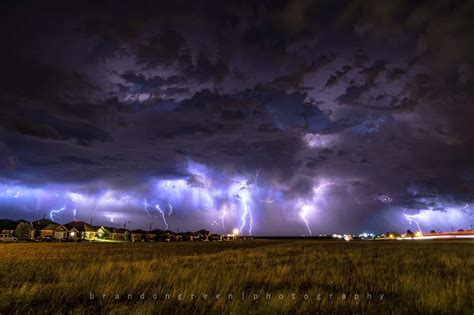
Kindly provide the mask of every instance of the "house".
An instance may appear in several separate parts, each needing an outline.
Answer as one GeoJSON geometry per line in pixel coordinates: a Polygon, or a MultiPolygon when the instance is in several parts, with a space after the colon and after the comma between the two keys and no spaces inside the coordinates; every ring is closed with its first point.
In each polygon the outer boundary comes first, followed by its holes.
{"type": "Polygon", "coordinates": [[[395,239],[401,236],[401,235],[396,232],[392,232],[394,231],[390,232],[387,232],[386,234],[389,239],[395,239]]]}
{"type": "Polygon", "coordinates": [[[32,232],[32,238],[37,238],[41,236],[41,230],[43,229],[50,224],[57,224],[57,223],[51,220],[42,218],[44,219],[37,220],[32,222],[33,231],[32,232]]]}
{"type": "Polygon", "coordinates": [[[74,227],[71,227],[69,231],[69,237],[67,237],[71,240],[76,241],[82,240],[82,235],[80,230],[74,227]]]}
{"type": "Polygon", "coordinates": [[[179,233],[175,233],[175,232],[170,230],[166,230],[164,233],[165,241],[181,241],[182,239],[182,235],[179,233]]]}
{"type": "Polygon", "coordinates": [[[160,241],[164,241],[168,242],[172,240],[172,237],[174,241],[174,235],[168,231],[164,231],[163,233],[158,236],[158,238],[160,241]]]}
{"type": "Polygon", "coordinates": [[[110,231],[109,239],[114,240],[124,241],[125,239],[125,231],[127,230],[123,229],[115,228],[112,227],[107,229],[110,231]]]}
{"type": "Polygon", "coordinates": [[[165,233],[166,232],[160,229],[155,229],[148,232],[149,236],[148,237],[151,242],[152,239],[154,234],[154,241],[158,241],[163,239],[163,236],[165,233]]]}
{"type": "Polygon", "coordinates": [[[169,234],[170,241],[181,241],[183,240],[183,236],[182,233],[178,233],[171,231],[166,231],[170,233],[169,234]]]}
{"type": "Polygon", "coordinates": [[[77,241],[78,240],[96,240],[98,235],[98,228],[95,227],[87,223],[80,221],[73,221],[66,224],[65,225],[69,230],[69,239],[77,241]]]}
{"type": "Polygon", "coordinates": [[[213,234],[215,233],[211,234],[210,234],[208,238],[209,241],[222,241],[222,236],[218,234],[213,234]]]}
{"type": "Polygon", "coordinates": [[[176,234],[178,235],[176,236],[178,236],[180,241],[184,241],[186,237],[186,233],[184,232],[180,232],[176,234]]]}
{"type": "Polygon", "coordinates": [[[228,234],[221,237],[223,238],[221,239],[226,240],[235,240],[239,237],[235,234],[228,234]]]}
{"type": "Polygon", "coordinates": [[[139,242],[143,240],[144,240],[144,234],[146,234],[147,233],[143,230],[139,229],[135,230],[132,230],[130,235],[132,243],[133,242],[139,242]]]}
{"type": "Polygon", "coordinates": [[[183,239],[185,241],[193,241],[197,240],[197,234],[196,234],[192,232],[186,232],[185,234],[184,232],[183,239]]]}
{"type": "Polygon", "coordinates": [[[40,237],[43,238],[50,237],[55,239],[60,240],[68,239],[69,233],[69,229],[64,225],[59,224],[55,223],[52,223],[41,229],[40,233],[40,237]]]}
{"type": "Polygon", "coordinates": [[[157,235],[156,233],[152,231],[149,231],[145,233],[144,236],[145,241],[152,242],[154,242],[156,239],[157,235]]]}
{"type": "Polygon", "coordinates": [[[96,227],[97,229],[97,237],[101,239],[109,239],[110,235],[110,231],[109,228],[102,226],[98,227],[96,227]]]}
{"type": "Polygon", "coordinates": [[[15,233],[16,227],[18,223],[16,221],[7,219],[1,219],[0,222],[0,233],[3,234],[11,234],[13,235],[15,233]]]}

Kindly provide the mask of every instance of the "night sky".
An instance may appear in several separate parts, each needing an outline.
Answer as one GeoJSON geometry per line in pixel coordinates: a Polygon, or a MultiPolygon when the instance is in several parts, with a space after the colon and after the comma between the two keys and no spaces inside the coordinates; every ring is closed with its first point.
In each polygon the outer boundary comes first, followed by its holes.
{"type": "Polygon", "coordinates": [[[3,1],[0,52],[0,218],[33,220],[45,216],[63,224],[74,219],[117,227],[169,229],[184,231],[206,228],[218,233],[227,233],[236,227],[245,235],[316,235],[322,233],[349,233],[468,228],[474,223],[474,1],[215,1],[94,1],[92,5],[69,1],[3,1]]]}

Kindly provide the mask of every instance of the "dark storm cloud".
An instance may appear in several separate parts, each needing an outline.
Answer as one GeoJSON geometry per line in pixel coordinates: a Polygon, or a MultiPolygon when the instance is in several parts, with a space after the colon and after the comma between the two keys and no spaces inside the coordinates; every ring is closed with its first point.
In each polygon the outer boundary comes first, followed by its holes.
{"type": "MultiPolygon", "coordinates": [[[[228,174],[254,174],[259,170],[262,183],[279,188],[286,198],[310,198],[318,182],[333,183],[331,202],[326,203],[325,223],[336,228],[361,228],[366,222],[351,219],[377,215],[388,206],[376,200],[379,194],[391,195],[401,208],[442,210],[442,202],[467,202],[474,192],[471,177],[474,157],[474,138],[472,134],[474,42],[472,38],[474,7],[471,1],[432,2],[368,1],[281,1],[239,2],[205,1],[199,5],[181,1],[158,4],[154,2],[79,4],[73,10],[60,2],[48,1],[41,3],[1,3],[6,16],[2,30],[0,92],[0,177],[22,181],[26,185],[52,182],[90,184],[100,181],[123,190],[140,186],[149,179],[185,177],[191,186],[203,186],[202,179],[186,172],[183,166],[189,159],[228,174]],[[446,195],[441,201],[419,200],[423,185],[434,187],[433,194],[446,195]]],[[[276,227],[285,225],[274,217],[276,227]]]]}

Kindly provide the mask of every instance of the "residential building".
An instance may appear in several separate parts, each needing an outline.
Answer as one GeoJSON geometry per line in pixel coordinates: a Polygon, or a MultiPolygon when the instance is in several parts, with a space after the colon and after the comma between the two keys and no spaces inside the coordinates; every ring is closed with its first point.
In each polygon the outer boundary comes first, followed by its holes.
{"type": "Polygon", "coordinates": [[[49,237],[53,238],[57,240],[63,240],[68,239],[69,233],[69,229],[64,225],[59,224],[55,223],[52,223],[41,229],[40,233],[40,237],[43,238],[49,237]]]}
{"type": "Polygon", "coordinates": [[[85,222],[79,221],[74,221],[70,222],[65,225],[70,231],[69,235],[69,239],[74,240],[90,240],[88,241],[96,240],[98,235],[98,228],[85,222]]]}

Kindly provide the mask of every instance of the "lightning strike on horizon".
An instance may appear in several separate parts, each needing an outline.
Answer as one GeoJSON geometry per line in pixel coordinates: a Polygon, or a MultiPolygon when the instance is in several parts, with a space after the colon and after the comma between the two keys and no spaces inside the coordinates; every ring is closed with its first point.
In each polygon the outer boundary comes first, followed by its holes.
{"type": "Polygon", "coordinates": [[[166,219],[164,211],[162,210],[159,204],[156,204],[155,206],[157,210],[158,210],[161,215],[163,221],[165,225],[165,229],[168,230],[169,227],[167,222],[166,219]]]}
{"type": "Polygon", "coordinates": [[[224,209],[221,218],[220,216],[221,222],[222,230],[225,231],[225,220],[226,212],[224,209]]]}
{"type": "Polygon", "coordinates": [[[100,201],[99,199],[96,203],[96,205],[94,209],[93,210],[93,217],[95,217],[95,215],[100,203],[100,201]]]}
{"type": "Polygon", "coordinates": [[[310,228],[309,223],[307,219],[307,214],[313,209],[312,207],[308,205],[303,205],[300,212],[300,217],[304,222],[308,231],[309,235],[312,236],[312,232],[310,228]]]}
{"type": "Polygon", "coordinates": [[[404,216],[407,221],[408,219],[408,221],[411,226],[412,222],[416,222],[415,223],[419,231],[420,232],[422,233],[423,232],[417,218],[417,216],[415,213],[414,215],[406,214],[406,213],[405,209],[403,212],[403,216],[404,216]]]}
{"type": "Polygon", "coordinates": [[[77,193],[70,193],[69,196],[71,200],[74,204],[73,213],[73,220],[76,221],[77,221],[78,205],[79,202],[83,200],[83,196],[77,193]]]}
{"type": "Polygon", "coordinates": [[[241,217],[240,234],[243,234],[244,230],[248,222],[248,226],[249,235],[252,235],[253,217],[251,209],[249,204],[250,202],[250,198],[249,191],[250,187],[248,181],[241,181],[238,188],[237,193],[235,197],[240,201],[241,207],[243,211],[241,217]]]}
{"type": "Polygon", "coordinates": [[[253,215],[251,210],[249,206],[247,204],[248,209],[249,219],[249,235],[252,235],[253,218],[253,215]]]}
{"type": "Polygon", "coordinates": [[[148,208],[148,204],[146,199],[144,199],[144,208],[145,212],[149,215],[147,216],[151,216],[151,215],[147,208],[148,208]]]}
{"type": "MultiPolygon", "coordinates": [[[[305,225],[305,226],[307,230],[311,237],[312,235],[312,231],[310,227],[308,219],[308,215],[313,211],[316,209],[314,207],[307,204],[303,204],[299,213],[299,216],[305,225]]],[[[327,183],[321,184],[313,188],[313,193],[314,193],[313,197],[311,201],[312,203],[316,203],[322,199],[324,199],[322,193],[323,193],[325,188],[333,185],[337,185],[341,183],[333,182],[329,182],[327,183]]],[[[302,203],[302,201],[299,202],[302,203]]]]}

